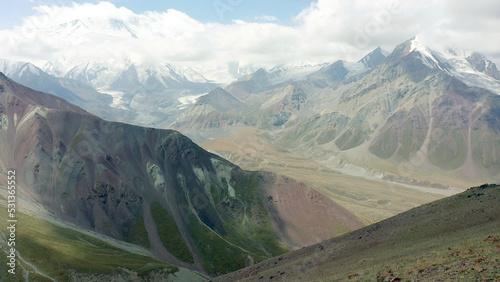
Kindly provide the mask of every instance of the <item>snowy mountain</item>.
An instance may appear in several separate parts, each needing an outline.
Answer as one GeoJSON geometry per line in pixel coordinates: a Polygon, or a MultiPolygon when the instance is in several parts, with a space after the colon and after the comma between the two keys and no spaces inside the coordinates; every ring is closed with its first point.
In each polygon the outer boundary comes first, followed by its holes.
{"type": "Polygon", "coordinates": [[[0,59],[0,71],[13,80],[19,83],[41,92],[49,93],[64,99],[104,119],[124,122],[136,120],[137,114],[127,108],[116,106],[116,98],[108,94],[96,91],[92,86],[87,83],[68,78],[61,78],[49,74],[31,63],[0,59]]]}
{"type": "MultiPolygon", "coordinates": [[[[402,43],[377,67],[359,80],[350,83],[345,79],[332,87],[331,99],[338,98],[337,102],[322,111],[317,111],[304,121],[275,134],[281,138],[276,145],[306,154],[332,167],[349,168],[348,163],[378,172],[386,177],[409,183],[421,181],[415,172],[420,171],[427,176],[430,172],[454,179],[463,179],[467,181],[477,181],[482,177],[498,182],[499,156],[499,116],[500,100],[498,82],[494,77],[497,73],[496,66],[480,55],[469,53],[442,53],[429,48],[416,38],[402,43]],[[407,166],[411,174],[393,175],[382,166],[382,162],[400,167],[407,166]]],[[[349,73],[340,60],[333,73],[339,78],[349,73]]],[[[307,93],[308,98],[315,93],[307,93]]]]}
{"type": "MultiPolygon", "coordinates": [[[[200,48],[199,44],[193,39],[192,50],[166,43],[189,35],[185,31],[188,26],[195,31],[200,31],[206,28],[204,25],[175,10],[170,10],[165,14],[159,14],[152,12],[139,15],[125,9],[115,14],[110,13],[98,14],[74,15],[72,19],[66,17],[54,19],[43,25],[27,28],[27,32],[34,34],[41,34],[59,48],[69,50],[55,60],[48,60],[42,69],[53,76],[71,78],[91,84],[95,89],[110,89],[111,84],[132,66],[136,67],[139,77],[139,81],[142,85],[152,75],[156,82],[166,88],[183,88],[185,83],[207,83],[212,82],[226,85],[241,77],[254,71],[259,68],[244,66],[239,66],[237,62],[217,66],[193,64],[197,59],[190,57],[190,53],[198,53],[200,48]],[[168,18],[187,20],[187,26],[180,26],[165,19],[168,18]]],[[[98,5],[107,5],[110,11],[116,8],[112,4],[104,2],[98,5]]]]}
{"type": "Polygon", "coordinates": [[[17,82],[39,91],[53,94],[77,105],[92,113],[108,120],[147,126],[165,127],[173,122],[185,105],[190,105],[196,101],[189,97],[197,97],[217,87],[217,85],[209,82],[198,73],[185,68],[179,71],[169,65],[147,65],[123,64],[119,65],[91,62],[70,67],[70,63],[62,60],[58,63],[52,62],[45,66],[46,72],[30,63],[6,60],[0,60],[0,71],[17,82]]]}
{"type": "Polygon", "coordinates": [[[13,61],[10,60],[0,59],[0,71],[15,81],[36,90],[56,95],[72,103],[79,104],[83,103],[83,99],[62,85],[56,77],[51,76],[39,68],[32,64],[27,62],[13,61]]]}
{"type": "Polygon", "coordinates": [[[500,73],[494,63],[487,59],[482,54],[475,52],[469,52],[448,50],[448,52],[441,52],[441,56],[445,57],[451,68],[445,70],[449,73],[449,74],[456,77],[469,86],[474,86],[487,89],[495,93],[500,94],[500,73]]]}
{"type": "Polygon", "coordinates": [[[339,60],[333,63],[323,67],[317,71],[309,75],[307,79],[314,81],[316,85],[328,86],[332,86],[342,82],[347,82],[359,79],[360,78],[368,73],[384,61],[387,56],[387,52],[383,51],[379,46],[378,48],[369,53],[357,62],[350,62],[342,60],[339,60]]]}
{"type": "MultiPolygon", "coordinates": [[[[339,60],[326,66],[298,81],[287,81],[283,84],[272,85],[272,72],[262,69],[224,88],[248,106],[237,111],[232,109],[218,110],[198,105],[187,107],[184,117],[176,122],[177,128],[190,136],[209,138],[216,138],[215,133],[231,134],[241,125],[257,127],[274,137],[279,147],[306,155],[331,166],[343,169],[351,164],[398,178],[377,165],[380,161],[392,165],[408,165],[412,169],[424,171],[430,167],[451,178],[461,175],[472,181],[483,175],[487,179],[498,179],[499,158],[498,111],[500,100],[496,66],[483,56],[476,53],[456,52],[452,54],[433,50],[416,38],[398,45],[388,57],[379,47],[356,63],[339,60]]],[[[419,183],[420,179],[403,178],[397,180],[407,183],[419,183]]]]}
{"type": "MultiPolygon", "coordinates": [[[[335,102],[335,97],[331,98],[326,94],[329,90],[319,95],[310,92],[317,92],[321,89],[332,89],[358,81],[368,74],[385,61],[388,54],[379,47],[355,63],[339,60],[331,64],[325,63],[321,64],[308,62],[296,64],[279,65],[267,70],[262,68],[252,71],[252,67],[240,67],[238,63],[195,69],[189,66],[175,66],[169,63],[141,61],[134,62],[124,57],[120,59],[114,58],[81,62],[63,58],[46,63],[42,70],[31,64],[4,60],[0,62],[0,70],[16,81],[38,90],[54,94],[80,106],[90,112],[110,120],[145,126],[168,128],[187,108],[195,103],[197,98],[221,86],[210,79],[214,78],[219,81],[239,78],[224,89],[242,101],[255,94],[281,87],[294,82],[307,81],[312,88],[305,93],[318,101],[310,105],[316,109],[320,109],[335,102]],[[318,103],[325,106],[317,107],[318,103]]],[[[479,53],[451,49],[438,51],[430,49],[417,37],[407,42],[405,52],[414,54],[427,68],[439,70],[458,79],[468,85],[487,89],[500,95],[500,73],[494,64],[479,53]]],[[[50,29],[60,36],[68,36],[68,40],[76,40],[71,32],[75,32],[99,37],[105,35],[115,40],[137,36],[146,36],[150,31],[143,31],[144,25],[129,19],[116,19],[100,20],[88,18],[62,24],[50,29]]],[[[266,97],[259,95],[253,103],[266,97]]]]}
{"type": "Polygon", "coordinates": [[[268,71],[269,75],[269,79],[271,84],[277,84],[292,81],[304,80],[312,73],[317,71],[323,67],[329,64],[327,63],[321,63],[323,64],[303,62],[298,64],[284,64],[278,65],[272,68],[268,71]]]}
{"type": "Polygon", "coordinates": [[[44,67],[47,73],[55,76],[73,79],[90,84],[97,89],[104,90],[121,91],[144,88],[148,91],[162,91],[166,89],[174,89],[193,88],[193,92],[197,92],[199,87],[205,91],[204,85],[213,88],[213,86],[210,81],[194,70],[186,67],[180,68],[176,68],[169,64],[136,64],[124,61],[116,63],[109,63],[92,61],[84,63],[76,63],[72,64],[63,60],[48,62],[44,67]]]}
{"type": "Polygon", "coordinates": [[[457,49],[433,50],[429,48],[416,36],[411,42],[411,47],[410,52],[416,52],[420,53],[420,58],[428,68],[436,68],[441,70],[452,76],[457,78],[469,86],[474,86],[487,89],[497,94],[500,94],[500,72],[494,63],[489,60],[482,54],[475,52],[461,50],[457,49]]]}
{"type": "Polygon", "coordinates": [[[45,70],[52,75],[88,84],[98,91],[112,96],[112,102],[108,105],[113,108],[127,111],[133,114],[132,118],[123,119],[122,115],[109,118],[112,120],[144,126],[151,126],[163,128],[167,128],[186,106],[195,102],[194,97],[198,97],[220,86],[210,81],[194,69],[187,67],[175,67],[167,63],[135,63],[125,60],[113,62],[104,62],[91,61],[84,63],[73,62],[63,59],[55,61],[51,61],[44,66],[45,70]]]}

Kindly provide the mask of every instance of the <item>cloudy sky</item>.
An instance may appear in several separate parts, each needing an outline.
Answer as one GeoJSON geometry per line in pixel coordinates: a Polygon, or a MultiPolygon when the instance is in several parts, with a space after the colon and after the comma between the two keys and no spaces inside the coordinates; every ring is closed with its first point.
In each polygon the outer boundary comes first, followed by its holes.
{"type": "Polygon", "coordinates": [[[65,60],[69,62],[94,60],[99,61],[114,61],[118,60],[164,62],[180,65],[193,66],[225,64],[229,62],[266,67],[284,63],[317,62],[332,62],[338,59],[354,61],[379,46],[389,52],[398,44],[416,35],[433,48],[452,47],[480,51],[500,66],[500,1],[488,0],[461,1],[439,0],[406,1],[400,0],[318,0],[314,1],[300,0],[199,0],[195,1],[173,0],[116,0],[108,2],[91,1],[41,0],[14,0],[8,7],[4,6],[0,20],[0,58],[30,61],[39,65],[52,60],[65,60]]]}

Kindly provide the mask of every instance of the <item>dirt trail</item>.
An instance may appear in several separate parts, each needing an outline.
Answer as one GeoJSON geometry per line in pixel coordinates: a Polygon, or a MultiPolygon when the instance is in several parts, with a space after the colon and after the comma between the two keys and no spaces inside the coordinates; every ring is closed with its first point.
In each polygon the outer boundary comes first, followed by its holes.
{"type": "Polygon", "coordinates": [[[34,265],[32,264],[28,261],[23,258],[22,257],[19,252],[17,252],[17,256],[19,260],[20,260],[25,264],[31,267],[34,272],[49,279],[53,281],[59,281],[51,277],[44,273],[40,270],[34,265]]]}

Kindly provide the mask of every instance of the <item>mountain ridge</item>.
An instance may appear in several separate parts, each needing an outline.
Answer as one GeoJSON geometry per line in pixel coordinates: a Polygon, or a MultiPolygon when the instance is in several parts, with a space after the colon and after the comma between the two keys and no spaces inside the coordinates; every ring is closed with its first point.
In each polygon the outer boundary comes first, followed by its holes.
{"type": "MultiPolygon", "coordinates": [[[[356,217],[328,198],[297,181],[271,173],[243,171],[235,165],[206,151],[178,132],[105,121],[59,98],[29,89],[14,82],[2,74],[0,78],[0,130],[6,133],[0,136],[0,168],[3,174],[9,168],[18,171],[18,194],[41,204],[56,216],[79,226],[114,238],[146,247],[159,259],[175,265],[212,275],[225,273],[271,256],[333,236],[344,230],[363,226],[356,217]],[[312,211],[303,221],[287,218],[280,211],[286,205],[302,206],[312,211]],[[285,200],[271,203],[265,199],[280,189],[280,195],[289,195],[285,200]],[[302,230],[300,225],[312,223],[315,228],[304,229],[305,234],[291,234],[290,230],[302,230]],[[302,193],[310,193],[318,201],[312,201],[302,193]],[[326,208],[327,213],[316,213],[326,208]],[[331,217],[338,212],[342,217],[331,217]]],[[[5,178],[1,178],[0,185],[6,186],[5,178]]]]}
{"type": "Polygon", "coordinates": [[[263,279],[271,279],[279,281],[331,280],[365,279],[378,281],[422,279],[426,280],[443,279],[499,279],[500,273],[496,267],[500,256],[498,250],[500,210],[496,204],[500,196],[500,186],[486,184],[447,198],[429,203],[337,238],[325,241],[310,247],[292,252],[230,274],[213,279],[212,281],[259,281],[263,279]]]}

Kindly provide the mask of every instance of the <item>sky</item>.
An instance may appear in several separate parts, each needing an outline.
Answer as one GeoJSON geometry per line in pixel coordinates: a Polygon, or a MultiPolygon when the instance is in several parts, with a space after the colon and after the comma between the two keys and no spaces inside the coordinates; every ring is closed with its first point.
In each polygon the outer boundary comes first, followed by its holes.
{"type": "Polygon", "coordinates": [[[29,61],[39,65],[52,61],[64,61],[69,64],[81,61],[109,61],[162,62],[186,66],[203,66],[207,67],[232,63],[268,67],[279,64],[289,64],[333,62],[339,59],[355,61],[379,46],[389,52],[397,45],[417,35],[429,46],[436,49],[448,47],[479,51],[500,66],[500,1],[488,0],[426,0],[414,1],[392,0],[293,0],[199,0],[195,1],[175,0],[110,0],[106,2],[91,0],[12,0],[8,7],[4,6],[0,20],[0,58],[29,61]]]}
{"type": "MultiPolygon", "coordinates": [[[[259,20],[259,17],[268,16],[272,17],[284,24],[289,23],[291,19],[310,4],[311,0],[233,0],[145,0],[141,1],[135,0],[114,0],[108,1],[114,4],[118,7],[125,7],[136,13],[142,13],[149,11],[165,12],[169,9],[173,9],[181,11],[201,22],[209,22],[230,23],[234,20],[244,20],[246,21],[259,20]]],[[[96,4],[102,1],[86,1],[78,0],[74,1],[62,0],[13,0],[6,9],[10,12],[3,13],[0,19],[0,29],[9,29],[17,25],[21,24],[23,19],[33,14],[32,8],[43,5],[55,5],[60,6],[65,5],[89,3],[96,4]]]]}

